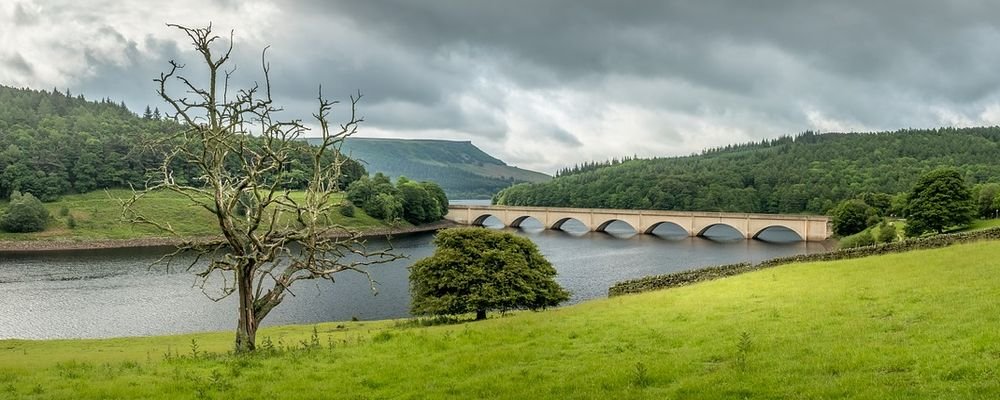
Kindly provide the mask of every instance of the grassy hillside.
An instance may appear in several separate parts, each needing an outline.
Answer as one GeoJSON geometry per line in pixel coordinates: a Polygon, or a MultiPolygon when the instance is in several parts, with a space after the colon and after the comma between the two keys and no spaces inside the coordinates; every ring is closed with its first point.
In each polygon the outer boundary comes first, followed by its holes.
{"type": "Polygon", "coordinates": [[[392,177],[404,176],[417,181],[428,180],[436,182],[445,190],[449,197],[455,199],[488,198],[500,190],[516,183],[527,182],[542,182],[551,178],[547,175],[506,165],[503,161],[489,155],[467,141],[351,138],[344,142],[343,152],[353,158],[362,161],[370,173],[381,172],[392,177]]]}
{"type": "MultiPolygon", "coordinates": [[[[0,231],[0,240],[80,240],[135,239],[167,236],[153,227],[134,225],[120,221],[121,207],[116,199],[130,197],[132,192],[125,190],[110,190],[63,196],[57,201],[44,204],[50,213],[51,218],[45,231],[33,233],[9,233],[0,231]],[[70,226],[70,218],[74,221],[75,227],[70,226]],[[64,208],[67,214],[61,215],[64,208]]],[[[193,237],[219,234],[213,215],[203,208],[191,205],[185,197],[169,192],[150,194],[138,204],[139,210],[158,221],[168,221],[180,234],[193,237]]],[[[355,215],[352,219],[338,214],[331,215],[335,222],[354,228],[376,228],[388,226],[382,221],[375,219],[365,214],[363,210],[357,208],[355,215]]],[[[0,201],[0,211],[6,207],[7,201],[0,201]]]]}
{"type": "Polygon", "coordinates": [[[895,132],[807,134],[768,141],[709,150],[700,155],[670,158],[631,160],[608,166],[592,165],[564,171],[561,176],[548,182],[515,186],[497,195],[500,204],[519,205],[783,213],[824,213],[841,201],[868,192],[895,194],[908,191],[921,175],[937,167],[950,166],[958,168],[970,184],[1000,181],[1000,127],[959,129],[913,130],[895,132]]]}
{"type": "Polygon", "coordinates": [[[1000,304],[995,300],[1000,291],[1000,242],[983,242],[946,248],[835,262],[794,264],[674,289],[589,302],[539,313],[519,313],[475,323],[426,327],[404,322],[317,324],[315,341],[311,325],[262,329],[260,336],[280,347],[314,347],[310,350],[281,351],[244,358],[207,354],[230,348],[231,332],[164,337],[68,341],[0,341],[0,397],[32,399],[167,398],[348,398],[556,398],[701,398],[724,399],[767,398],[995,398],[1000,396],[1000,304]]]}

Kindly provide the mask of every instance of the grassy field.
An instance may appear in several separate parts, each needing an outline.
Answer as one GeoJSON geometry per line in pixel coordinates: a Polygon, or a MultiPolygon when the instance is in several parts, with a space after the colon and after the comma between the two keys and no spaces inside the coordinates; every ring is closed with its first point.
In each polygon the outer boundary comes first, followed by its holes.
{"type": "Polygon", "coordinates": [[[794,264],[680,288],[595,301],[538,313],[523,312],[479,322],[425,327],[406,321],[351,322],[263,329],[259,341],[270,340],[278,350],[245,358],[225,355],[233,336],[228,332],[165,337],[64,341],[0,341],[0,397],[32,399],[175,398],[253,399],[388,398],[582,398],[710,398],[714,399],[813,398],[998,398],[1000,389],[1000,242],[985,242],[946,248],[835,262],[794,264]]]}
{"type": "MultiPolygon", "coordinates": [[[[120,221],[121,207],[116,199],[130,197],[132,192],[125,190],[111,190],[64,196],[58,201],[44,204],[50,211],[51,218],[45,231],[36,233],[20,234],[0,232],[0,240],[83,240],[130,239],[166,236],[163,232],[148,226],[137,226],[120,221]],[[74,221],[75,227],[70,226],[70,218],[74,221]]],[[[206,210],[200,207],[191,205],[189,201],[181,196],[170,192],[150,194],[138,204],[139,210],[160,221],[168,221],[180,233],[187,236],[202,236],[219,234],[213,216],[206,210]]],[[[385,223],[369,216],[357,208],[354,218],[348,218],[336,213],[331,215],[335,222],[354,228],[386,227],[385,223]]],[[[0,209],[7,207],[5,202],[0,202],[0,209]]]]}

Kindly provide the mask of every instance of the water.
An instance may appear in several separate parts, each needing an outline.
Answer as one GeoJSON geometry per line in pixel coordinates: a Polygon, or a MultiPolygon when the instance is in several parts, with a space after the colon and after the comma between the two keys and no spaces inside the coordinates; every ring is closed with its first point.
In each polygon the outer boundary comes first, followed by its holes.
{"type": "MultiPolygon", "coordinates": [[[[235,296],[216,302],[206,297],[192,273],[185,270],[186,264],[177,262],[169,268],[148,266],[170,249],[148,248],[35,253],[0,253],[0,338],[90,338],[151,335],[233,329],[237,320],[235,296]]],[[[543,230],[537,222],[528,220],[523,228],[510,231],[529,237],[558,270],[557,281],[572,292],[571,303],[606,296],[608,286],[622,280],[732,262],[755,261],[781,256],[826,251],[821,243],[784,242],[796,238],[791,232],[767,231],[763,237],[780,243],[737,239],[724,227],[713,228],[709,233],[714,239],[680,237],[667,228],[657,230],[655,235],[636,235],[624,224],[609,226],[610,233],[586,233],[582,225],[569,223],[564,228],[571,232],[543,230]]],[[[409,259],[373,267],[370,272],[379,283],[377,296],[372,294],[364,277],[356,273],[346,272],[336,275],[337,282],[321,281],[302,282],[292,288],[295,296],[290,296],[266,318],[264,325],[301,324],[357,318],[364,320],[404,317],[409,315],[408,266],[433,252],[432,233],[394,238],[392,244],[397,252],[407,255],[409,259]]],[[[372,247],[386,246],[384,241],[372,241],[372,247]]]]}

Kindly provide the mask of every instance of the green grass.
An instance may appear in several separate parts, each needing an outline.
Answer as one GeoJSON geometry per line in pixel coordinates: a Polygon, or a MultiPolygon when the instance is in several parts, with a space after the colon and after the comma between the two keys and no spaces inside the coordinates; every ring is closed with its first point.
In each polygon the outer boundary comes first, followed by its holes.
{"type": "MultiPolygon", "coordinates": [[[[233,335],[228,332],[176,336],[102,340],[0,341],[0,397],[33,399],[168,398],[264,399],[363,398],[554,398],[700,398],[723,399],[768,398],[930,398],[1000,398],[1000,242],[983,242],[946,248],[834,262],[793,264],[670,290],[600,300],[538,313],[523,312],[479,322],[427,327],[396,321],[317,324],[319,348],[245,357],[203,354],[228,350],[233,335]],[[199,357],[192,357],[191,340],[197,343],[199,357]]],[[[259,336],[288,347],[310,342],[313,326],[289,326],[262,330],[259,336]]]]}
{"type": "MultiPolygon", "coordinates": [[[[153,227],[129,224],[121,221],[121,207],[116,199],[131,197],[131,192],[127,190],[110,190],[63,196],[59,201],[44,204],[50,212],[51,218],[45,231],[25,234],[9,233],[0,231],[0,240],[83,240],[130,239],[152,237],[163,237],[168,235],[153,227]],[[70,210],[67,216],[59,215],[62,208],[70,210]],[[68,223],[71,216],[75,223],[75,227],[71,228],[68,223]]],[[[179,195],[167,192],[149,194],[137,206],[140,211],[157,221],[167,221],[183,236],[197,236],[218,235],[218,230],[214,217],[206,210],[200,207],[191,205],[190,201],[179,195]]],[[[335,222],[353,228],[374,228],[387,226],[384,222],[368,216],[362,209],[356,209],[355,217],[351,218],[344,217],[338,213],[330,214],[335,222]]],[[[7,207],[6,202],[0,202],[0,209],[7,207]]]]}
{"type": "Polygon", "coordinates": [[[991,228],[1000,226],[1000,219],[977,219],[971,224],[967,230],[979,230],[991,228]]]}

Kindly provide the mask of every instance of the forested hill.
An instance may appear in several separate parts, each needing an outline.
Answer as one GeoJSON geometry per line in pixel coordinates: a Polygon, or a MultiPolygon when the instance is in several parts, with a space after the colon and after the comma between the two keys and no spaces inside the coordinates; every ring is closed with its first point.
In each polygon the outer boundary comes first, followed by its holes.
{"type": "Polygon", "coordinates": [[[954,166],[964,173],[967,183],[1000,182],[1000,127],[950,128],[873,133],[804,133],[799,136],[709,150],[700,155],[671,158],[629,160],[606,166],[591,165],[562,171],[560,176],[548,182],[513,186],[498,194],[495,199],[498,204],[516,205],[782,213],[825,213],[837,203],[867,192],[895,194],[909,190],[921,174],[939,166],[954,166]]]}
{"type": "Polygon", "coordinates": [[[467,141],[390,139],[368,138],[350,138],[345,141],[342,151],[349,156],[362,162],[370,173],[381,172],[393,178],[403,176],[416,181],[430,180],[438,183],[451,199],[488,199],[502,189],[520,182],[541,182],[551,179],[547,175],[506,165],[504,162],[484,152],[467,141]]]}
{"type": "MultiPolygon", "coordinates": [[[[0,85],[0,199],[6,199],[14,191],[29,192],[44,200],[52,200],[63,194],[88,192],[97,189],[134,186],[143,187],[149,169],[159,166],[162,159],[145,149],[144,144],[179,131],[183,126],[164,118],[156,108],[137,115],[123,104],[107,100],[93,101],[56,90],[46,91],[13,88],[0,85]]],[[[294,151],[288,168],[276,176],[292,188],[304,186],[309,173],[301,165],[309,165],[307,151],[294,151]]],[[[343,182],[353,181],[365,173],[362,167],[354,162],[348,164],[343,182]]],[[[190,180],[189,172],[179,167],[175,174],[175,179],[190,180]]],[[[303,144],[296,149],[306,150],[307,146],[303,144]]]]}

